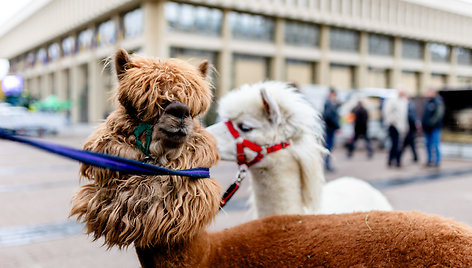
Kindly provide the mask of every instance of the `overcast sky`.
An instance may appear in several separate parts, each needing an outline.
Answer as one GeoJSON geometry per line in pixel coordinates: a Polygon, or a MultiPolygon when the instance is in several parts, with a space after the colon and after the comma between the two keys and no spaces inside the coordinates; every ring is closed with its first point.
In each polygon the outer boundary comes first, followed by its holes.
{"type": "Polygon", "coordinates": [[[1,27],[18,12],[28,4],[32,0],[0,0],[0,27],[1,27]]]}
{"type": "MultiPolygon", "coordinates": [[[[22,9],[27,6],[27,4],[31,2],[33,0],[0,0],[0,32],[4,32],[2,30],[6,23],[10,20],[22,9]]],[[[0,59],[0,79],[7,74],[8,70],[8,63],[9,62],[4,59],[0,59]]]]}

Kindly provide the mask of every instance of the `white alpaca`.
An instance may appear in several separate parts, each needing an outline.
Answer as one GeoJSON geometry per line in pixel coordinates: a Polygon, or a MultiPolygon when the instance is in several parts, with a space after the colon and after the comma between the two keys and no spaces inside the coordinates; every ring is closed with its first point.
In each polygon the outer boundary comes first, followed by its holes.
{"type": "MultiPolygon", "coordinates": [[[[219,115],[224,121],[207,128],[217,139],[219,150],[222,160],[237,160],[236,143],[241,143],[246,140],[263,147],[263,159],[249,167],[252,178],[252,198],[259,217],[275,214],[334,213],[374,210],[391,210],[391,206],[382,194],[364,181],[352,178],[342,178],[328,183],[323,187],[325,181],[324,177],[322,159],[325,150],[322,145],[322,128],[320,116],[303,98],[285,83],[272,81],[250,85],[244,85],[240,89],[231,91],[219,101],[219,115]],[[276,152],[266,154],[267,148],[275,145],[279,147],[276,152]],[[233,134],[228,128],[233,128],[238,134],[233,134]],[[290,144],[285,148],[281,149],[281,144],[290,144]],[[240,135],[237,139],[233,135],[240,135]]],[[[244,154],[248,162],[257,157],[257,153],[245,147],[244,154]]]]}

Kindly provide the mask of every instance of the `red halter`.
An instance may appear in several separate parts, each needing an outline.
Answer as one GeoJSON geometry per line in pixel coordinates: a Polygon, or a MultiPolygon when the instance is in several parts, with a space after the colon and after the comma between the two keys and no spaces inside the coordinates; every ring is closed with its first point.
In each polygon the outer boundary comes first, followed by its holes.
{"type": "Polygon", "coordinates": [[[231,121],[229,120],[225,122],[228,129],[232,135],[236,140],[237,158],[239,169],[236,181],[226,190],[220,203],[220,209],[223,208],[232,197],[239,188],[242,181],[246,176],[247,172],[247,168],[261,161],[266,154],[272,153],[287,147],[291,144],[288,141],[268,147],[263,147],[246,139],[242,139],[242,142],[238,142],[240,137],[239,133],[234,127],[231,121]],[[244,147],[246,147],[253,151],[257,153],[255,158],[248,162],[246,160],[246,156],[244,152],[244,147]]]}
{"type": "MultiPolygon", "coordinates": [[[[291,144],[287,141],[268,147],[263,147],[255,143],[245,139],[243,139],[242,142],[237,142],[236,147],[237,159],[238,165],[245,165],[249,167],[261,161],[266,154],[272,153],[285,148],[291,144]],[[249,162],[246,160],[246,156],[244,152],[244,147],[246,147],[253,151],[257,153],[256,157],[249,162]]],[[[234,138],[238,141],[238,138],[240,138],[240,134],[234,127],[231,121],[229,120],[225,122],[228,129],[234,138]]]]}

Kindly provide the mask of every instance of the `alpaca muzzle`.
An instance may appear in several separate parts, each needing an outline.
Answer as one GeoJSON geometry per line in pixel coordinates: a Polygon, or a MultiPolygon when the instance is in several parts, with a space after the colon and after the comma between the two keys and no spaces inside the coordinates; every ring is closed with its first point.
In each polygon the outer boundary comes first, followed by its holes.
{"type": "Polygon", "coordinates": [[[178,101],[174,101],[165,108],[163,113],[159,119],[156,126],[159,134],[159,138],[163,141],[166,147],[174,148],[179,146],[187,141],[188,137],[192,134],[193,126],[193,119],[190,112],[190,108],[186,105],[178,101]]]}
{"type": "Polygon", "coordinates": [[[183,120],[185,118],[190,117],[190,108],[186,105],[178,101],[175,101],[171,103],[165,108],[164,113],[165,114],[173,116],[179,119],[179,120],[183,120]]]}

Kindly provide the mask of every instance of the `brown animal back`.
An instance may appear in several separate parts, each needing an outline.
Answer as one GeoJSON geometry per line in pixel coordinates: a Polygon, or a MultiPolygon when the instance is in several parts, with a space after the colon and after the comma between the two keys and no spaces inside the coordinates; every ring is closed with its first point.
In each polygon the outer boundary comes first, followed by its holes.
{"type": "Polygon", "coordinates": [[[214,267],[338,267],[423,267],[427,266],[450,267],[472,267],[472,227],[436,216],[427,215],[416,212],[369,212],[337,215],[308,215],[272,216],[247,223],[212,235],[215,243],[210,261],[214,267]]]}

